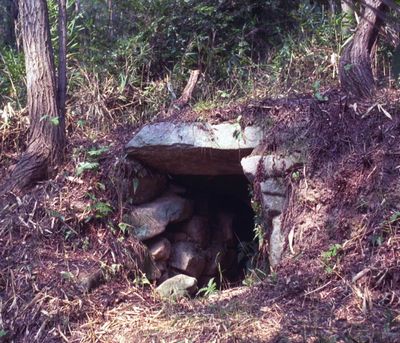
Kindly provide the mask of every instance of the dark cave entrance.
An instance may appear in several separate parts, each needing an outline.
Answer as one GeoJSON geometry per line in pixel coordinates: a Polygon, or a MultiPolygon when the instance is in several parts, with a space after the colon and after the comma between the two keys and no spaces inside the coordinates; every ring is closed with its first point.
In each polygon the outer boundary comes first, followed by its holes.
{"type": "MultiPolygon", "coordinates": [[[[212,277],[221,286],[233,286],[239,284],[244,278],[252,258],[258,250],[258,242],[254,241],[254,213],[251,206],[250,184],[244,175],[199,176],[187,175],[173,175],[171,179],[171,184],[179,194],[193,203],[193,215],[186,223],[170,224],[167,228],[165,235],[176,249],[187,249],[194,246],[199,257],[188,273],[197,278],[200,286],[205,285],[212,277]]],[[[172,274],[179,272],[179,268],[175,268],[178,262],[173,261],[178,258],[173,256],[167,267],[172,274]]]]}

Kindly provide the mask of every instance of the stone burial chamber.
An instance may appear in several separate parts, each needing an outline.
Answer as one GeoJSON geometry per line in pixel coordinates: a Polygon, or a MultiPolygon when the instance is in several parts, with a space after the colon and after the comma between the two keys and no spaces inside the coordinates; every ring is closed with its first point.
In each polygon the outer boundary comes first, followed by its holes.
{"type": "Polygon", "coordinates": [[[271,248],[272,263],[278,263],[283,247],[283,240],[280,230],[280,216],[285,204],[286,187],[283,180],[283,175],[298,162],[294,157],[252,155],[253,150],[262,143],[263,131],[260,126],[241,127],[236,123],[226,123],[214,125],[203,123],[179,123],[163,122],[147,125],[138,131],[126,146],[127,158],[140,166],[139,173],[125,183],[130,190],[126,190],[128,206],[123,218],[124,222],[128,224],[133,234],[147,246],[155,267],[154,278],[160,283],[177,275],[183,274],[196,279],[199,285],[205,285],[210,278],[221,279],[233,284],[243,278],[245,267],[251,257],[248,246],[254,245],[254,214],[251,207],[249,182],[253,181],[256,175],[258,164],[263,163],[266,174],[260,185],[263,196],[262,203],[265,224],[272,226],[271,236],[276,242],[277,247],[271,248]]]}

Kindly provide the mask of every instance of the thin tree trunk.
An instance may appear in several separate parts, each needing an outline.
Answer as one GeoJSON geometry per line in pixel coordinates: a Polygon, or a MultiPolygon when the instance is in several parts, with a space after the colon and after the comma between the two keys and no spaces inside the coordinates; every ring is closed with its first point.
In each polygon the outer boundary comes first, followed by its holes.
{"type": "Polygon", "coordinates": [[[66,58],[67,40],[67,21],[66,0],[58,0],[59,11],[58,20],[59,49],[58,76],[58,101],[60,122],[62,122],[62,126],[65,126],[65,109],[67,86],[67,62],[66,58]]]}
{"type": "Polygon", "coordinates": [[[5,9],[6,11],[5,15],[6,21],[4,36],[4,43],[9,46],[15,46],[16,42],[15,31],[15,23],[17,15],[17,11],[16,6],[14,0],[7,0],[5,9]]]}
{"type": "Polygon", "coordinates": [[[380,26],[382,23],[381,15],[385,9],[385,6],[381,0],[365,0],[365,6],[363,15],[352,40],[345,48],[340,59],[339,68],[340,79],[342,88],[347,92],[351,93],[356,96],[365,97],[373,95],[376,89],[371,64],[371,51],[377,39],[380,26]]]}
{"type": "Polygon", "coordinates": [[[112,39],[114,35],[114,20],[113,5],[112,0],[107,0],[108,10],[109,17],[108,30],[109,28],[108,32],[109,38],[112,39]]]}
{"type": "Polygon", "coordinates": [[[27,103],[30,120],[30,131],[27,150],[23,154],[6,183],[1,191],[24,191],[38,181],[48,177],[50,172],[62,161],[65,143],[65,130],[64,123],[60,117],[57,100],[57,88],[53,52],[51,44],[47,5],[46,0],[19,0],[19,7],[21,22],[21,26],[27,76],[27,103]]]}
{"type": "Polygon", "coordinates": [[[180,110],[187,105],[192,96],[195,87],[198,81],[198,79],[200,75],[200,70],[198,69],[196,70],[191,70],[189,79],[179,99],[176,100],[172,102],[168,111],[168,114],[171,115],[175,112],[180,110]]]}
{"type": "Polygon", "coordinates": [[[330,13],[333,18],[335,16],[337,11],[336,4],[336,0],[329,0],[329,3],[330,13]]]}
{"type": "Polygon", "coordinates": [[[81,7],[80,0],[76,0],[75,3],[75,13],[78,14],[81,12],[81,7]]]}
{"type": "Polygon", "coordinates": [[[341,9],[343,16],[341,27],[342,36],[345,37],[349,35],[352,27],[352,23],[354,19],[354,5],[353,0],[341,0],[341,9]]]}

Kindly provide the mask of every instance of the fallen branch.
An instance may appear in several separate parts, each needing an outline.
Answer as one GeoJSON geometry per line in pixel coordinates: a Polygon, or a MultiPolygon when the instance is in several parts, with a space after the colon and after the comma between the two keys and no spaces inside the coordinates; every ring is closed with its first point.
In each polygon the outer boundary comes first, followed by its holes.
{"type": "Polygon", "coordinates": [[[168,114],[173,114],[175,111],[180,110],[185,106],[187,105],[192,96],[192,94],[197,83],[200,73],[200,69],[195,69],[197,70],[191,70],[189,79],[183,91],[181,96],[177,100],[173,101],[171,105],[168,110],[168,114]]]}

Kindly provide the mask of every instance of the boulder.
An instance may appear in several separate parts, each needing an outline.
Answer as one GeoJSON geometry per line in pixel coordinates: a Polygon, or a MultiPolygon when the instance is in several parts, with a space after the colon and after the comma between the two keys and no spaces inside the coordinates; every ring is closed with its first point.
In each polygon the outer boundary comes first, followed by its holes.
{"type": "Polygon", "coordinates": [[[154,199],[163,193],[166,189],[168,184],[168,180],[166,176],[162,174],[150,174],[145,176],[132,179],[129,185],[129,197],[130,203],[134,205],[138,205],[146,203],[154,199]]]}
{"type": "Polygon", "coordinates": [[[269,242],[269,257],[270,265],[273,267],[277,266],[281,259],[284,247],[285,239],[281,229],[281,219],[282,221],[281,215],[272,218],[272,230],[269,242]]]}
{"type": "Polygon", "coordinates": [[[205,248],[209,241],[209,222],[207,217],[199,216],[193,216],[190,220],[182,224],[181,230],[186,233],[190,240],[198,244],[201,248],[205,248]]]}
{"type": "Polygon", "coordinates": [[[171,257],[169,261],[170,266],[177,269],[182,272],[188,275],[198,278],[202,273],[205,266],[205,259],[202,253],[193,243],[187,242],[178,242],[172,245],[172,253],[171,257]]]}
{"type": "Polygon", "coordinates": [[[245,157],[241,160],[241,164],[244,173],[251,183],[256,176],[258,168],[259,163],[262,163],[262,167],[263,173],[262,177],[279,177],[284,176],[286,172],[295,166],[301,163],[300,155],[290,155],[284,156],[276,154],[271,154],[269,155],[253,155],[245,157]]]}
{"type": "Polygon", "coordinates": [[[241,158],[250,154],[255,147],[260,144],[263,137],[262,128],[255,126],[250,126],[242,129],[238,123],[225,123],[214,125],[206,123],[183,123],[161,122],[162,123],[149,124],[140,129],[126,146],[126,151],[129,157],[136,159],[148,166],[170,174],[199,175],[233,175],[242,173],[240,162],[241,158]]]}
{"type": "Polygon", "coordinates": [[[171,244],[168,239],[164,238],[160,238],[155,241],[149,245],[149,251],[152,257],[155,261],[165,261],[170,257],[171,249],[171,244]]]}
{"type": "Polygon", "coordinates": [[[176,195],[168,195],[158,198],[153,202],[139,206],[134,207],[132,211],[124,216],[124,222],[128,224],[132,227],[132,233],[141,241],[149,239],[154,237],[165,231],[167,225],[171,223],[175,223],[183,221],[187,219],[191,216],[193,211],[191,202],[176,195]]]}
{"type": "Polygon", "coordinates": [[[151,201],[162,194],[165,191],[168,184],[168,179],[166,175],[158,173],[150,169],[145,167],[138,161],[131,159],[124,159],[118,161],[111,173],[111,176],[116,180],[115,184],[116,190],[119,196],[124,201],[129,201],[130,204],[135,205],[139,205],[151,201]]]}
{"type": "Polygon", "coordinates": [[[197,282],[196,278],[181,274],[180,274],[168,279],[161,284],[156,288],[157,293],[163,298],[175,299],[175,300],[183,297],[187,297],[195,294],[197,287],[197,282]]]}

